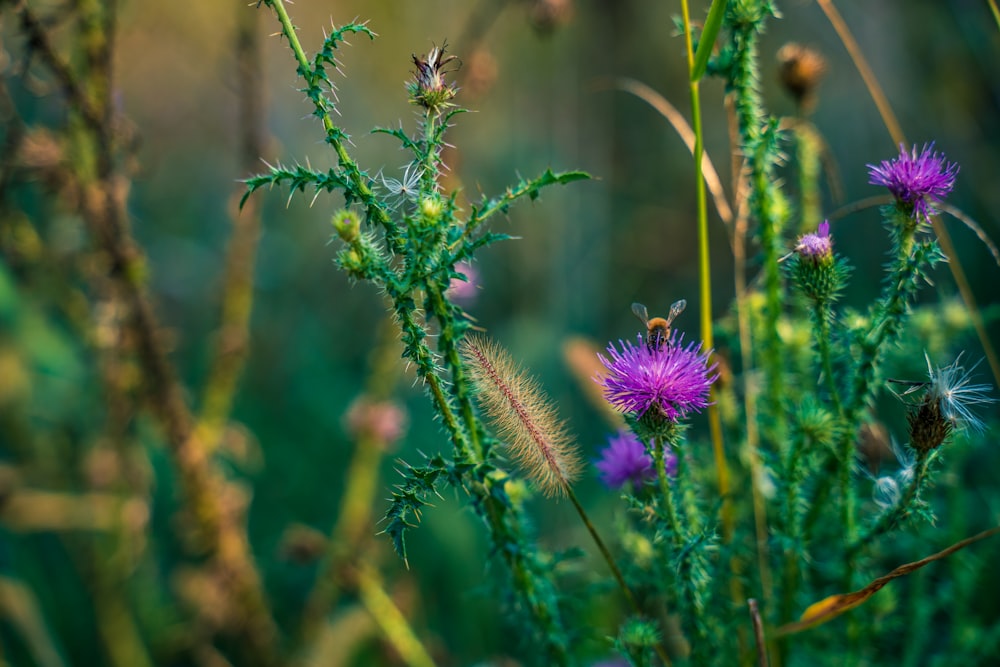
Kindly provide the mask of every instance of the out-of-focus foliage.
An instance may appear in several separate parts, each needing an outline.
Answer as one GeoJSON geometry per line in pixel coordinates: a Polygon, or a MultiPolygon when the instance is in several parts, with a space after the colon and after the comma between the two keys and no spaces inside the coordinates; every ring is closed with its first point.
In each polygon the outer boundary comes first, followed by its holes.
{"type": "MultiPolygon", "coordinates": [[[[531,660],[502,616],[495,584],[502,579],[481,523],[455,492],[445,490],[407,538],[408,570],[378,531],[403,459],[413,465],[451,447],[397,345],[382,294],[336,270],[329,221],[340,196],[257,192],[244,215],[259,218],[259,245],[243,262],[252,269],[252,308],[245,341],[221,328],[224,290],[241,180],[268,167],[246,163],[240,127],[249,103],[237,73],[247,54],[236,39],[253,4],[142,2],[93,2],[0,2],[0,625],[0,665],[252,664],[252,638],[274,637],[280,653],[310,664],[399,664],[401,648],[368,612],[386,595],[439,665],[531,660]],[[155,312],[158,340],[194,426],[187,435],[210,443],[215,462],[205,492],[177,469],[184,450],[170,437],[170,395],[149,390],[151,358],[134,323],[137,302],[155,312]],[[23,22],[24,6],[39,18],[53,54],[82,76],[82,99],[107,100],[114,140],[103,168],[100,138],[23,22]],[[117,258],[85,211],[104,195],[136,247],[117,258]],[[227,349],[245,356],[229,409],[213,407],[206,391],[227,349]],[[111,64],[103,70],[89,21],[103,21],[111,64]],[[200,528],[232,524],[231,541],[209,548],[200,528]],[[254,627],[255,590],[273,611],[274,628],[254,627]],[[361,553],[365,566],[329,570],[361,553]],[[148,285],[145,299],[132,298],[129,285],[148,285]]],[[[541,202],[512,209],[493,229],[521,237],[477,255],[478,292],[465,310],[540,378],[590,460],[613,429],[563,360],[564,342],[581,335],[597,340],[633,339],[637,329],[628,305],[639,300],[658,313],[683,296],[690,310],[674,326],[694,334],[697,308],[695,207],[689,154],[666,122],[643,102],[616,89],[620,76],[646,82],[686,110],[688,73],[671,3],[533,1],[299,2],[290,7],[307,53],[320,46],[324,32],[358,17],[380,36],[339,50],[338,109],[354,157],[385,184],[405,181],[406,156],[393,138],[368,130],[415,123],[404,85],[417,55],[445,43],[460,58],[458,102],[476,112],[455,117],[445,161],[462,209],[548,168],[585,170],[596,179],[542,192],[541,202]]],[[[843,11],[912,141],[931,140],[962,168],[950,201],[996,238],[1000,164],[1000,33],[985,4],[920,2],[844,3],[843,11]]],[[[951,651],[988,665],[1000,654],[996,543],[986,542],[889,586],[858,612],[886,638],[876,654],[909,665],[947,663],[951,651]],[[951,614],[949,638],[924,631],[938,614],[951,614]]],[[[823,213],[876,194],[862,168],[897,151],[841,44],[816,4],[787,1],[761,42],[766,57],[792,39],[822,51],[828,69],[809,118],[828,149],[823,166],[836,182],[817,193],[823,213]]],[[[250,29],[260,42],[255,68],[261,158],[271,164],[297,159],[320,170],[335,165],[272,16],[262,12],[250,29]]],[[[997,523],[1000,451],[959,439],[931,496],[936,525],[918,537],[904,533],[878,556],[884,572],[997,523]]],[[[905,333],[934,356],[983,355],[949,274],[939,267],[905,333]]],[[[837,220],[837,248],[855,268],[842,302],[859,308],[875,295],[888,244],[873,206],[837,220]]],[[[526,503],[541,543],[554,553],[591,544],[568,503],[536,499],[516,479],[503,486],[514,501],[526,503]]],[[[996,263],[972,232],[948,219],[947,224],[993,341],[997,341],[996,263]]],[[[722,355],[734,357],[732,254],[725,229],[713,215],[711,259],[722,355]]],[[[722,85],[710,77],[701,84],[706,146],[731,197],[730,146],[722,85]]],[[[613,605],[583,604],[567,609],[576,626],[597,628],[579,651],[595,661],[609,656],[619,620],[613,605]]],[[[575,488],[596,524],[614,527],[625,508],[589,471],[575,488]]],[[[762,97],[774,114],[794,116],[797,105],[780,90],[777,58],[762,71],[762,97]]],[[[568,556],[561,562],[567,598],[594,585],[587,572],[604,564],[568,556]]],[[[893,378],[920,379],[927,372],[922,350],[906,345],[889,360],[893,378]]],[[[792,365],[809,351],[808,331],[780,321],[792,365]]],[[[905,432],[904,410],[888,399],[874,408],[892,433],[905,432]]],[[[630,544],[631,567],[642,568],[643,544],[630,544]]],[[[840,648],[816,645],[817,662],[840,648]]],[[[797,197],[793,173],[778,172],[797,197]]],[[[695,418],[692,442],[708,427],[695,418]]]]}

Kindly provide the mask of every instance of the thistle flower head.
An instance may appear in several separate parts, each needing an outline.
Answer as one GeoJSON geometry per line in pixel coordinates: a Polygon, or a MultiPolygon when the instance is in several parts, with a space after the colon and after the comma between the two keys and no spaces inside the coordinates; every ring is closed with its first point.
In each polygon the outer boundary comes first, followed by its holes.
{"type": "Polygon", "coordinates": [[[803,235],[799,240],[795,249],[801,259],[820,260],[827,259],[832,257],[832,239],[830,235],[830,226],[828,221],[825,221],[818,226],[817,232],[803,235]]]}
{"type": "Polygon", "coordinates": [[[407,89],[411,102],[432,112],[437,112],[447,106],[457,93],[456,85],[445,81],[445,75],[452,71],[447,69],[448,65],[457,60],[456,56],[445,56],[447,43],[440,47],[434,47],[426,57],[418,57],[414,54],[412,58],[415,68],[412,80],[407,83],[407,89]]]}
{"type": "Polygon", "coordinates": [[[477,398],[507,444],[512,458],[535,482],[546,496],[565,494],[569,485],[579,473],[581,464],[577,450],[555,410],[534,379],[528,376],[500,346],[480,336],[469,336],[462,342],[461,353],[472,383],[478,391],[477,398]]]}
{"type": "Polygon", "coordinates": [[[717,364],[708,365],[708,354],[702,352],[699,343],[693,342],[684,347],[682,337],[674,333],[659,347],[649,347],[640,333],[637,344],[619,341],[620,350],[612,343],[607,348],[610,358],[598,355],[609,374],[594,379],[603,386],[606,399],[619,410],[640,418],[653,409],[656,415],[675,422],[690,412],[698,412],[708,405],[709,388],[718,376],[714,371],[717,364]]]}
{"type": "MultiPolygon", "coordinates": [[[[631,431],[621,430],[610,438],[607,447],[600,451],[600,458],[594,465],[600,472],[601,481],[609,488],[620,488],[630,481],[637,489],[644,481],[655,477],[652,458],[646,451],[645,446],[631,431]]],[[[676,455],[668,449],[665,455],[665,464],[667,476],[676,477],[677,465],[676,455]]]]}
{"type": "Polygon", "coordinates": [[[943,200],[952,190],[959,168],[957,164],[946,162],[944,154],[933,151],[933,142],[925,145],[918,156],[916,145],[908,154],[901,143],[899,157],[888,161],[882,161],[880,165],[867,164],[869,171],[869,184],[887,187],[896,199],[898,206],[908,214],[914,216],[917,222],[929,222],[929,215],[934,212],[933,205],[943,200]]]}

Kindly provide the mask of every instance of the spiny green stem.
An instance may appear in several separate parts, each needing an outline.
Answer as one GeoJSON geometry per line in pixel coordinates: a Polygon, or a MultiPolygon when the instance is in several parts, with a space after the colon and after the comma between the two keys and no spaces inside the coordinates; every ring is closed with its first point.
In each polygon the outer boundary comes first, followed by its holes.
{"type": "Polygon", "coordinates": [[[440,379],[429,367],[432,353],[421,341],[427,334],[414,319],[411,304],[397,300],[395,307],[403,331],[412,342],[409,346],[410,355],[416,363],[419,376],[426,382],[430,390],[433,402],[460,458],[473,461],[467,435],[457,418],[442,388],[440,379]]]}
{"type": "Polygon", "coordinates": [[[830,322],[832,315],[830,305],[827,301],[815,301],[814,306],[814,313],[816,332],[816,338],[822,371],[830,395],[830,399],[838,416],[840,416],[842,408],[840,394],[833,371],[831,347],[831,331],[830,322]]]}
{"type": "Polygon", "coordinates": [[[548,580],[535,574],[533,566],[534,553],[520,542],[520,535],[514,532],[518,525],[519,519],[513,506],[505,506],[497,496],[488,489],[484,489],[478,496],[480,513],[490,525],[496,551],[500,553],[511,572],[513,587],[527,606],[539,629],[539,634],[546,648],[548,664],[561,666],[570,664],[568,648],[565,642],[566,632],[557,611],[553,609],[540,587],[552,586],[548,580]],[[515,515],[508,520],[508,513],[515,515]]]}
{"type": "MultiPolygon", "coordinates": [[[[710,260],[706,186],[702,166],[704,151],[703,133],[700,102],[700,88],[698,80],[692,79],[689,83],[694,141],[693,154],[696,190],[699,262],[700,327],[701,335],[705,349],[712,350],[714,346],[712,319],[711,264],[710,260]]],[[[723,542],[730,542],[734,529],[734,514],[731,495],[729,491],[730,477],[722,436],[721,420],[716,400],[712,400],[708,408],[712,444],[719,495],[723,498],[721,511],[723,542]]],[[[689,74],[694,74],[695,61],[688,0],[681,0],[689,74]]]]}
{"type": "Polygon", "coordinates": [[[439,346],[444,355],[445,361],[451,371],[452,393],[457,399],[472,449],[476,455],[476,460],[483,460],[484,454],[479,435],[479,428],[471,398],[471,391],[466,373],[457,350],[458,336],[451,306],[446,300],[440,286],[435,283],[428,283],[427,288],[428,295],[439,318],[440,328],[439,346]]]}
{"type": "Polygon", "coordinates": [[[421,177],[422,187],[423,194],[434,192],[437,186],[436,178],[439,172],[437,152],[435,148],[436,137],[435,139],[437,113],[428,109],[424,116],[424,140],[425,144],[424,149],[425,153],[424,158],[423,173],[421,177]]]}
{"type": "MultiPolygon", "coordinates": [[[[359,198],[365,204],[369,217],[384,227],[391,228],[391,221],[385,209],[378,203],[356,164],[349,155],[340,139],[341,135],[325,105],[316,104],[327,137],[327,141],[334,149],[338,157],[338,163],[348,174],[359,198]]],[[[318,85],[317,76],[297,36],[297,32],[285,8],[283,0],[265,0],[274,10],[282,27],[283,33],[286,37],[299,65],[299,73],[310,87],[318,85]]]]}
{"type": "Polygon", "coordinates": [[[670,486],[665,465],[664,438],[657,436],[654,440],[652,450],[654,464],[660,489],[660,505],[664,512],[671,531],[671,537],[675,548],[679,550],[683,545],[686,534],[682,529],[670,486]]]}
{"type": "MultiPolygon", "coordinates": [[[[783,581],[780,612],[779,618],[783,621],[790,620],[794,604],[795,594],[800,588],[801,539],[802,535],[798,509],[801,486],[801,481],[799,472],[803,451],[812,444],[806,439],[798,436],[791,444],[791,450],[784,471],[785,484],[784,505],[784,530],[788,545],[783,558],[783,581]]],[[[782,656],[787,647],[787,642],[782,641],[778,646],[778,656],[782,656]]]]}
{"type": "MultiPolygon", "coordinates": [[[[850,484],[850,468],[853,464],[853,451],[857,426],[873,392],[872,385],[886,347],[898,334],[907,307],[918,287],[924,264],[933,263],[936,246],[930,241],[915,243],[916,227],[904,221],[895,220],[895,262],[887,280],[883,296],[874,315],[871,329],[858,340],[859,353],[854,368],[854,379],[842,412],[844,429],[824,469],[810,503],[810,510],[805,522],[804,534],[808,536],[820,514],[834,479],[840,480],[841,492],[847,491],[843,484],[850,484]],[[835,474],[839,465],[839,474],[835,474]]],[[[845,528],[853,522],[844,516],[845,528]]],[[[846,493],[845,504],[849,501],[851,493],[846,493]]],[[[852,533],[848,543],[856,539],[852,533]]]]}
{"type": "Polygon", "coordinates": [[[701,529],[702,523],[701,511],[698,506],[695,490],[688,459],[683,451],[676,451],[677,463],[677,475],[674,481],[674,485],[677,489],[680,497],[684,521],[689,534],[695,534],[701,529]]]}

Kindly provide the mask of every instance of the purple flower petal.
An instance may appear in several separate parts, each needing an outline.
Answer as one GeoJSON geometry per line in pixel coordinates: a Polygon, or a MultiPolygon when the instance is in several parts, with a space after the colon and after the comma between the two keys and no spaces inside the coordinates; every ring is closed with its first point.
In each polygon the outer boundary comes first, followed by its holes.
{"type": "MultiPolygon", "coordinates": [[[[618,488],[631,481],[637,488],[646,480],[655,478],[655,473],[652,457],[647,452],[641,441],[630,431],[623,430],[610,437],[608,446],[599,452],[601,457],[594,465],[600,472],[601,481],[609,488],[618,488]]],[[[666,454],[665,465],[668,477],[676,477],[677,465],[676,456],[669,450],[666,454]]]]}
{"type": "Polygon", "coordinates": [[[818,258],[831,256],[832,252],[832,239],[829,233],[829,222],[825,221],[820,224],[816,233],[806,234],[801,237],[795,249],[802,257],[818,258]]]}
{"type": "Polygon", "coordinates": [[[619,410],[640,417],[652,408],[656,408],[665,418],[675,421],[692,412],[698,412],[707,406],[710,385],[718,376],[712,373],[716,365],[708,366],[707,353],[702,353],[698,342],[683,346],[683,337],[675,334],[658,348],[650,349],[640,333],[637,346],[619,340],[620,350],[612,343],[607,349],[611,359],[598,355],[610,374],[595,379],[604,387],[604,393],[609,402],[619,410]]]}
{"type": "Polygon", "coordinates": [[[869,184],[886,186],[899,203],[908,208],[921,220],[928,221],[934,204],[942,201],[952,190],[959,168],[957,164],[946,162],[944,155],[933,151],[933,142],[925,145],[918,156],[916,145],[908,155],[901,143],[900,154],[896,159],[881,162],[878,166],[869,164],[869,184]]]}

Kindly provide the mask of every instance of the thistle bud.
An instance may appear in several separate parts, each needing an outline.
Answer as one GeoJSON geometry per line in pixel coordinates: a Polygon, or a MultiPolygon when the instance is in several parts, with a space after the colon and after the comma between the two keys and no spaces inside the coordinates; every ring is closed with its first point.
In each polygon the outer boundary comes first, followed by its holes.
{"type": "Polygon", "coordinates": [[[336,213],[333,217],[331,222],[337,233],[340,238],[347,243],[353,243],[358,239],[360,232],[360,220],[357,214],[352,210],[344,209],[336,213]]]}
{"type": "Polygon", "coordinates": [[[825,302],[833,300],[843,285],[847,270],[846,266],[834,258],[828,221],[825,221],[819,225],[817,232],[803,235],[799,240],[795,248],[790,271],[795,284],[812,300],[825,302]]]}
{"type": "Polygon", "coordinates": [[[431,222],[435,222],[439,220],[444,209],[440,198],[436,196],[431,196],[421,199],[419,204],[421,216],[427,221],[431,222]]]}

